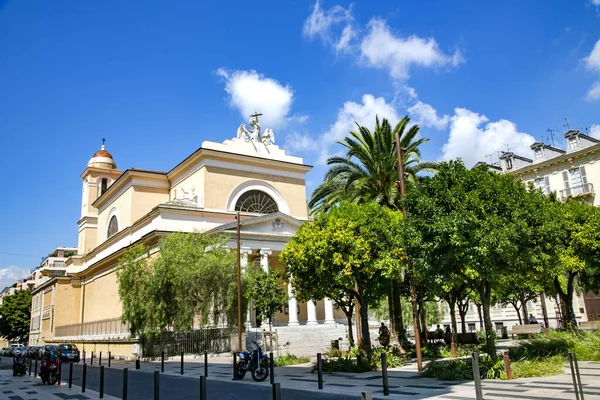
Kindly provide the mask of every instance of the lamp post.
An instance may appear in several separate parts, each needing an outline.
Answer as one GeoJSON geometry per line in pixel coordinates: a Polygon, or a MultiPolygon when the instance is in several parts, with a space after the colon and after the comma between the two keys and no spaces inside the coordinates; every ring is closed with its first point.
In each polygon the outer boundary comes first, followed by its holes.
{"type": "MultiPolygon", "coordinates": [[[[415,347],[417,359],[418,372],[422,372],[422,359],[420,339],[420,333],[418,327],[418,320],[416,299],[414,281],[414,266],[411,265],[409,283],[410,293],[413,315],[413,320],[415,340],[415,347]]],[[[404,197],[405,192],[404,181],[405,176],[403,168],[402,155],[406,149],[400,147],[400,142],[399,133],[396,131],[395,140],[396,144],[398,161],[399,183],[400,199],[404,197]]],[[[405,218],[407,214],[406,209],[403,205],[402,211],[405,218]]]]}
{"type": "Polygon", "coordinates": [[[236,223],[237,243],[237,291],[238,289],[237,298],[238,302],[237,306],[238,310],[237,322],[238,328],[238,352],[242,352],[242,321],[241,323],[242,316],[242,312],[241,308],[242,304],[241,297],[241,244],[240,231],[241,227],[240,222],[240,214],[238,210],[236,217],[237,225],[236,223]]]}

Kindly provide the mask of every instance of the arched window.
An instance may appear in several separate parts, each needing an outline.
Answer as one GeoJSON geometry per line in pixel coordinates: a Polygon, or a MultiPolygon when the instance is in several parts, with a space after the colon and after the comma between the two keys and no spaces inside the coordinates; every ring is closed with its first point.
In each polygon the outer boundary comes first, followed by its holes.
{"type": "Polygon", "coordinates": [[[266,214],[278,212],[278,207],[275,201],[266,193],[258,190],[251,190],[242,194],[237,201],[235,207],[235,211],[266,214]]]}
{"type": "Polygon", "coordinates": [[[107,233],[107,238],[109,238],[118,232],[118,221],[116,216],[112,216],[109,222],[107,233]]]}
{"type": "Polygon", "coordinates": [[[100,195],[101,195],[107,190],[108,186],[108,179],[106,178],[102,178],[101,181],[101,186],[100,195]]]}

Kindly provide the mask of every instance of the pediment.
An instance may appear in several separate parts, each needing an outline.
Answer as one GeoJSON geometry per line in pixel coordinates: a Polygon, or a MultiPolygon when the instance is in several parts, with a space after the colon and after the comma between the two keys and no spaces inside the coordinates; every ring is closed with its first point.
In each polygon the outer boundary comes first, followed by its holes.
{"type": "MultiPolygon", "coordinates": [[[[253,218],[242,220],[241,225],[241,233],[246,234],[276,235],[293,236],[304,221],[292,217],[279,212],[253,218]]],[[[237,226],[235,222],[233,223],[226,224],[214,229],[213,231],[236,234],[237,226]]]]}

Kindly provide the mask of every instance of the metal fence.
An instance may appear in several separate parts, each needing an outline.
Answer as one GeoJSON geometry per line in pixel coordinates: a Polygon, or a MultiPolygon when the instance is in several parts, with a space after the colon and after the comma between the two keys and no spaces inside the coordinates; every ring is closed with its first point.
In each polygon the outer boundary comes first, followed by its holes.
{"type": "Polygon", "coordinates": [[[107,335],[124,335],[129,333],[129,325],[122,322],[120,318],[112,318],[114,319],[109,319],[93,321],[83,323],[58,326],[55,329],[55,337],[68,337],[88,335],[92,336],[107,335]]]}
{"type": "Polygon", "coordinates": [[[159,357],[164,350],[166,356],[172,356],[180,354],[182,352],[188,354],[200,354],[205,352],[212,353],[220,353],[229,352],[231,348],[231,330],[228,328],[204,328],[186,332],[170,331],[155,334],[149,337],[145,337],[141,339],[142,349],[144,357],[159,357]]]}

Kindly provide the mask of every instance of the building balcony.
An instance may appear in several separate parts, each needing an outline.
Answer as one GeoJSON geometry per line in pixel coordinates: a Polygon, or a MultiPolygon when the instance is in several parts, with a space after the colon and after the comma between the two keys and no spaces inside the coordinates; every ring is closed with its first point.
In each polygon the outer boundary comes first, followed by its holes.
{"type": "Polygon", "coordinates": [[[593,184],[587,183],[582,185],[576,186],[566,189],[560,190],[559,195],[561,200],[565,200],[570,197],[574,197],[585,196],[589,195],[594,194],[593,184]]]}
{"type": "Polygon", "coordinates": [[[123,324],[120,318],[114,318],[112,319],[100,320],[68,325],[58,326],[55,329],[55,338],[68,338],[72,340],[81,339],[105,339],[117,337],[129,336],[130,333],[128,324],[123,324]]]}

